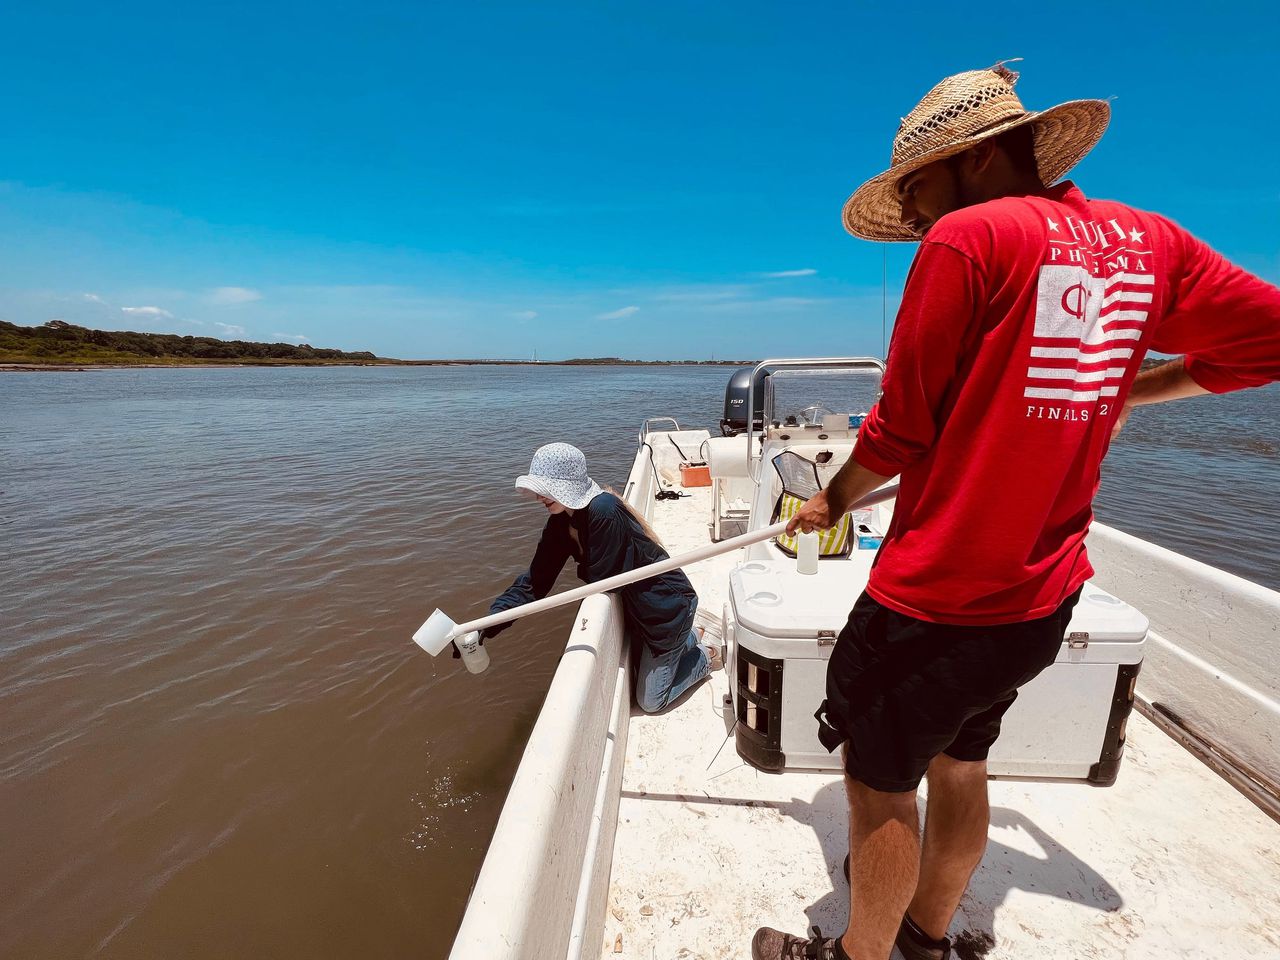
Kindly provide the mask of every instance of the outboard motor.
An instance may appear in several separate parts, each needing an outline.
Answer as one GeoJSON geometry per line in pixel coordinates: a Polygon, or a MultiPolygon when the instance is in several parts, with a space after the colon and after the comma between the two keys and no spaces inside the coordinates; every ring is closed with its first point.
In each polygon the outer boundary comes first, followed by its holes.
{"type": "MultiPolygon", "coordinates": [[[[735,436],[746,431],[748,424],[746,408],[754,365],[737,369],[731,377],[725,391],[724,414],[720,427],[724,436],[735,436]]],[[[765,382],[771,371],[764,367],[756,377],[754,392],[754,406],[753,417],[756,429],[762,429],[762,414],[764,403],[765,382]]]]}

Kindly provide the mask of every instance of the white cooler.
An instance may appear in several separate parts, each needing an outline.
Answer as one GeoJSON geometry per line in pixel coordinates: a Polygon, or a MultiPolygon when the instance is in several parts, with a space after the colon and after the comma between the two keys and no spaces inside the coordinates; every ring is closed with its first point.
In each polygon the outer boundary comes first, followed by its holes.
{"type": "MultiPolygon", "coordinates": [[[[856,551],[849,560],[823,560],[816,575],[797,574],[793,559],[757,560],[742,564],[731,574],[731,598],[723,613],[739,756],[761,770],[840,769],[839,750],[829,754],[818,740],[815,712],[825,697],[826,668],[836,639],[867,578],[874,551],[856,551]]],[[[997,777],[1080,780],[1106,786],[1116,780],[1148,628],[1147,618],[1131,606],[1090,584],[1086,584],[1056,662],[1024,687],[1002,722],[1002,732],[989,757],[990,775],[997,777]]]]}

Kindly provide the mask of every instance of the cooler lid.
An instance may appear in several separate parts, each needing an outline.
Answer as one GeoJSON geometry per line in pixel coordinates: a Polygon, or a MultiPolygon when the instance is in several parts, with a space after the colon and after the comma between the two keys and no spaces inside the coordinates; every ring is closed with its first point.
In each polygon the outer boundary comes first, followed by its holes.
{"type": "MultiPolygon", "coordinates": [[[[820,561],[816,575],[799,575],[794,559],[754,560],[739,564],[730,574],[730,597],[737,623],[760,636],[772,638],[816,638],[821,630],[837,633],[844,627],[849,613],[866,584],[875,551],[854,551],[849,559],[820,561]]],[[[1088,646],[1072,652],[1076,662],[1131,662],[1142,657],[1139,646],[1148,634],[1149,621],[1140,611],[1090,583],[1086,583],[1067,631],[1088,633],[1088,646]]]]}
{"type": "Polygon", "coordinates": [[[1149,626],[1148,618],[1132,606],[1090,583],[1086,583],[1073,613],[1067,632],[1088,632],[1091,645],[1095,641],[1114,643],[1140,643],[1145,639],[1149,626]]]}
{"type": "Polygon", "coordinates": [[[866,584],[875,551],[854,551],[849,558],[819,560],[817,574],[803,575],[797,572],[795,559],[753,560],[738,565],[730,575],[730,593],[735,617],[739,623],[760,636],[780,638],[814,638],[822,631],[838,631],[843,628],[849,613],[866,584]]]}

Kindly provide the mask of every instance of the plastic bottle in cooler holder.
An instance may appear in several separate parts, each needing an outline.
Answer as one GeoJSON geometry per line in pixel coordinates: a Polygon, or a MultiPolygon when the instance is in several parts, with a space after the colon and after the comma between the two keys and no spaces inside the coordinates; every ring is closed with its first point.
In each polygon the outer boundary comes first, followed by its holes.
{"type": "Polygon", "coordinates": [[[806,533],[800,532],[797,536],[797,572],[804,575],[814,575],[818,572],[819,552],[819,535],[815,532],[806,533]]]}

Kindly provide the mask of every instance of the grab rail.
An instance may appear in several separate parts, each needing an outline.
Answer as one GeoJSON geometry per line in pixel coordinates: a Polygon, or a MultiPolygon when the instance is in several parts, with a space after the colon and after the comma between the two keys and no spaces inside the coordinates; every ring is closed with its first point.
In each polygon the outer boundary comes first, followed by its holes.
{"type": "Polygon", "coordinates": [[[642,445],[645,441],[646,436],[650,431],[650,425],[659,422],[670,422],[678,433],[681,429],[676,419],[672,417],[661,416],[648,418],[643,421],[638,435],[637,444],[642,445]]]}

